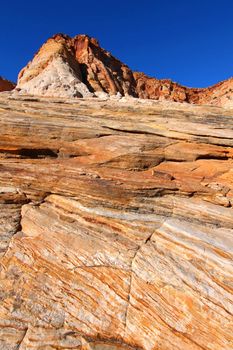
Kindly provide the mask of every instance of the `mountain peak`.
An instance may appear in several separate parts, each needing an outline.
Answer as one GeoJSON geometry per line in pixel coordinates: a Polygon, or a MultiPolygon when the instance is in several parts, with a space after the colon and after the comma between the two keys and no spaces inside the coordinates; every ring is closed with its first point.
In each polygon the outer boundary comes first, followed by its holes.
{"type": "Polygon", "coordinates": [[[112,95],[129,96],[146,99],[165,100],[190,103],[195,104],[212,104],[220,106],[233,106],[233,83],[232,79],[221,82],[209,88],[195,89],[185,87],[169,79],[158,79],[150,77],[143,73],[134,72],[125,64],[116,58],[109,52],[101,47],[97,39],[91,37],[85,34],[78,34],[72,38],[66,34],[58,33],[47,40],[37,53],[33,59],[19,74],[17,88],[24,94],[29,94],[64,97],[88,97],[95,96],[100,97],[112,95]]]}

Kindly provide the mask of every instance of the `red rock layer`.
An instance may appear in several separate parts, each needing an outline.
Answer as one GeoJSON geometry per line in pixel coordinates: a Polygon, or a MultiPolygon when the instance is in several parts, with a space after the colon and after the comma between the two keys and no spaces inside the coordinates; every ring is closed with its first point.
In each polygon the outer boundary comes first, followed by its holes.
{"type": "Polygon", "coordinates": [[[139,98],[160,100],[162,99],[169,100],[179,102],[187,102],[188,98],[187,93],[187,88],[184,87],[168,79],[163,79],[161,80],[154,78],[149,77],[143,73],[138,72],[134,72],[134,76],[136,83],[136,91],[139,98]]]}
{"type": "Polygon", "coordinates": [[[37,69],[32,68],[30,64],[19,73],[18,84],[20,88],[24,88],[25,74],[32,80],[42,71],[46,68],[48,64],[58,52],[53,49],[59,44],[73,56],[72,60],[76,63],[72,63],[72,67],[68,61],[68,64],[72,71],[81,70],[81,80],[86,85],[90,92],[105,93],[112,95],[119,93],[122,95],[129,95],[137,97],[135,92],[136,84],[132,71],[124,64],[111,55],[110,53],[100,47],[97,40],[86,35],[78,35],[73,38],[63,34],[56,34],[45,43],[36,55],[33,62],[40,56],[41,64],[37,61],[37,69]],[[46,50],[50,50],[50,59],[44,67],[43,58],[47,55],[46,50]]]}
{"type": "Polygon", "coordinates": [[[1,77],[0,78],[0,92],[5,91],[9,91],[14,89],[15,88],[15,84],[1,77]]]}
{"type": "Polygon", "coordinates": [[[143,73],[139,72],[134,72],[134,76],[136,83],[136,90],[138,97],[146,99],[164,100],[168,100],[178,102],[185,102],[195,104],[212,104],[220,106],[228,106],[233,105],[233,78],[220,82],[210,87],[204,88],[189,88],[181,85],[168,79],[162,79],[160,80],[155,78],[149,77],[143,73]]]}
{"type": "MultiPolygon", "coordinates": [[[[43,82],[49,80],[54,74],[54,67],[48,70],[48,64],[55,60],[58,54],[62,57],[62,61],[56,69],[58,83],[63,78],[64,84],[60,86],[59,94],[62,96],[64,91],[72,84],[73,78],[79,78],[80,82],[85,84],[87,93],[76,94],[84,97],[90,92],[100,97],[103,92],[112,95],[120,94],[123,96],[128,95],[145,99],[166,100],[196,104],[211,104],[219,106],[233,106],[233,80],[232,78],[217,84],[211,87],[199,89],[195,88],[188,88],[167,79],[160,80],[155,78],[148,77],[144,73],[134,72],[126,65],[114,57],[111,53],[100,47],[97,40],[86,35],[78,35],[73,38],[63,34],[56,34],[45,43],[39,51],[31,63],[20,72],[17,87],[31,94],[42,94],[47,91],[52,96],[56,96],[57,91],[54,84],[47,85],[43,82]],[[42,75],[35,81],[36,77],[47,69],[47,79],[42,75]],[[68,51],[69,59],[67,62],[67,55],[63,53],[68,51]],[[74,75],[68,79],[69,74],[74,75]],[[80,74],[74,74],[74,72],[80,72],[80,74]],[[67,68],[70,72],[68,75],[67,68]]],[[[85,90],[82,86],[82,91],[85,90]]]]}

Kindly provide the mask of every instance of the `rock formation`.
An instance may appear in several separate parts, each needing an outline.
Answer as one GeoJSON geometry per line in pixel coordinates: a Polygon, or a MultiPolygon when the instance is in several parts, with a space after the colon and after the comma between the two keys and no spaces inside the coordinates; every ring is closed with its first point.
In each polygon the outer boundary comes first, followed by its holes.
{"type": "Polygon", "coordinates": [[[31,62],[20,72],[17,87],[24,93],[52,96],[67,97],[85,97],[92,96],[93,91],[98,95],[112,94],[129,95],[136,96],[135,91],[135,82],[132,73],[128,67],[113,57],[111,54],[100,47],[96,39],[91,38],[86,35],[78,35],[72,39],[66,35],[58,34],[48,40],[42,47],[31,62]]]}
{"type": "Polygon", "coordinates": [[[193,104],[222,106],[229,107],[233,107],[233,78],[228,79],[213,86],[208,88],[188,88],[181,85],[170,80],[166,79],[159,80],[159,79],[148,77],[144,73],[134,72],[134,77],[136,81],[136,90],[138,97],[147,99],[164,100],[172,101],[177,102],[185,102],[193,104]]]}
{"type": "Polygon", "coordinates": [[[150,78],[143,73],[133,72],[124,64],[114,57],[108,52],[101,48],[97,40],[86,35],[78,35],[73,38],[63,34],[56,34],[46,42],[28,65],[19,73],[17,88],[23,94],[41,95],[59,97],[88,97],[92,96],[105,97],[110,95],[129,96],[137,97],[145,99],[166,100],[178,102],[185,102],[195,104],[212,104],[218,106],[233,106],[233,78],[219,83],[209,88],[198,89],[188,88],[167,79],[160,80],[155,78],[150,78]]]}
{"type": "Polygon", "coordinates": [[[41,48],[32,61],[20,72],[18,80],[17,89],[20,89],[24,93],[49,96],[64,97],[85,97],[92,95],[82,80],[80,69],[74,57],[74,52],[70,46],[66,45],[65,40],[59,40],[49,39],[41,48]]]}
{"type": "Polygon", "coordinates": [[[15,84],[10,81],[5,79],[0,76],[0,92],[13,90],[15,88],[15,84]]]}
{"type": "MultiPolygon", "coordinates": [[[[98,99],[57,99],[1,94],[0,99],[0,210],[0,350],[56,349],[107,350],[232,350],[233,304],[232,292],[233,204],[233,111],[215,107],[140,100],[102,101],[98,99]]],[[[69,50],[61,54],[69,60],[69,50]]],[[[21,76],[26,80],[26,72],[21,76]]]]}

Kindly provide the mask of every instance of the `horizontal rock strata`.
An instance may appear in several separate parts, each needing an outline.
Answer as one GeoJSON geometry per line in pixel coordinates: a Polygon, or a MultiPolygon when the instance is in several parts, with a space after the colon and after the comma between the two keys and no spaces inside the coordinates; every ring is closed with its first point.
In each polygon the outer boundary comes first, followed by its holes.
{"type": "Polygon", "coordinates": [[[221,108],[159,103],[125,102],[112,101],[38,98],[25,96],[17,97],[0,95],[0,125],[1,129],[0,148],[0,260],[1,271],[0,294],[0,350],[51,349],[83,349],[207,350],[232,350],[232,301],[233,165],[233,112],[221,108]]]}

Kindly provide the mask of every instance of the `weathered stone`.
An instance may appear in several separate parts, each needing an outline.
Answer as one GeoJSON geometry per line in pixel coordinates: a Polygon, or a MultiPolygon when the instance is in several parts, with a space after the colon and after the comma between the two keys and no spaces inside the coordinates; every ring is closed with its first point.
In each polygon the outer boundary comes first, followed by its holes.
{"type": "Polygon", "coordinates": [[[167,79],[159,79],[148,77],[144,73],[134,72],[134,77],[136,81],[136,90],[138,97],[147,99],[164,100],[179,102],[185,102],[193,104],[206,105],[212,105],[229,107],[233,107],[233,78],[228,79],[210,87],[206,88],[188,88],[172,81],[167,79]]]}
{"type": "Polygon", "coordinates": [[[1,211],[0,246],[1,250],[0,313],[0,350],[35,349],[129,350],[139,349],[152,350],[232,350],[233,308],[232,304],[233,190],[233,121],[231,110],[215,107],[140,100],[57,99],[22,96],[6,94],[0,95],[0,201],[1,211]]]}
{"type": "Polygon", "coordinates": [[[91,38],[86,35],[78,35],[72,39],[64,34],[57,34],[48,40],[42,47],[31,62],[20,72],[18,79],[17,89],[21,90],[21,93],[27,93],[37,95],[41,95],[61,97],[83,97],[92,96],[92,92],[101,93],[127,95],[136,96],[135,91],[135,82],[131,70],[125,65],[115,58],[108,52],[100,47],[96,39],[91,38]]]}
{"type": "Polygon", "coordinates": [[[0,75],[0,92],[6,91],[10,91],[14,89],[15,88],[15,84],[12,82],[3,78],[0,75]]]}
{"type": "Polygon", "coordinates": [[[132,72],[129,67],[117,59],[109,52],[101,48],[97,40],[86,35],[78,35],[73,38],[63,34],[56,34],[45,43],[38,52],[33,59],[19,74],[17,86],[17,90],[22,94],[41,95],[59,97],[85,97],[96,96],[100,98],[105,99],[115,95],[119,98],[123,96],[130,96],[145,99],[163,100],[196,104],[233,107],[233,78],[227,80],[219,83],[211,87],[199,89],[185,87],[168,79],[161,80],[149,77],[142,73],[132,72]]]}

